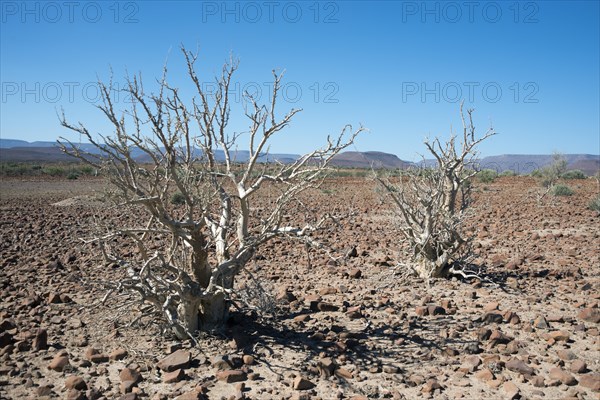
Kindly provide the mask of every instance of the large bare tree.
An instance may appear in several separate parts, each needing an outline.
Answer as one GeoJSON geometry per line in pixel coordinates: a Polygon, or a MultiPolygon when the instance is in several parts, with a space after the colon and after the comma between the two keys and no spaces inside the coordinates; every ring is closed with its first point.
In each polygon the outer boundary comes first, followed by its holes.
{"type": "Polygon", "coordinates": [[[395,184],[388,179],[377,178],[391,199],[399,216],[400,230],[411,250],[411,262],[407,265],[413,273],[423,278],[439,277],[462,273],[462,264],[469,257],[471,239],[463,233],[463,224],[467,210],[471,203],[471,191],[470,180],[477,172],[477,145],[496,133],[491,127],[481,138],[476,136],[472,116],[473,110],[469,109],[465,118],[462,103],[460,110],[463,128],[460,137],[452,133],[447,143],[440,142],[439,138],[425,141],[425,145],[437,165],[431,168],[423,166],[412,170],[395,184]]]}
{"type": "Polygon", "coordinates": [[[140,76],[127,77],[126,93],[132,98],[127,110],[118,112],[111,99],[112,81],[107,85],[100,82],[103,102],[98,106],[112,125],[113,133],[96,137],[81,123],[70,123],[62,112],[61,121],[63,126],[83,136],[96,147],[96,151],[84,151],[78,145],[61,138],[62,150],[105,172],[115,186],[120,204],[138,214],[139,226],[119,226],[89,241],[97,244],[105,258],[127,269],[128,278],[118,283],[121,288],[134,291],[169,323],[178,338],[188,338],[198,330],[212,330],[220,327],[226,319],[235,278],[262,245],[280,235],[306,237],[325,222],[325,218],[312,218],[313,223],[301,227],[285,226],[286,213],[301,192],[320,183],[331,159],[339,152],[351,144],[363,128],[344,127],[339,136],[327,139],[326,145],[289,163],[263,163],[270,139],[289,125],[300,109],[293,109],[283,116],[277,116],[276,106],[283,76],[273,71],[274,81],[268,105],[259,104],[252,95],[244,93],[243,102],[249,128],[244,134],[232,132],[228,126],[231,108],[230,87],[238,62],[227,62],[212,86],[215,90],[208,93],[194,68],[198,55],[182,48],[195,96],[187,103],[181,98],[179,90],[168,84],[166,66],[157,93],[145,93],[140,76]],[[260,215],[255,215],[251,204],[258,192],[276,193],[260,215]],[[127,239],[138,249],[134,255],[111,245],[114,238],[127,239]],[[244,138],[249,157],[239,161],[237,147],[244,138]],[[180,205],[171,204],[175,194],[180,205]]]}

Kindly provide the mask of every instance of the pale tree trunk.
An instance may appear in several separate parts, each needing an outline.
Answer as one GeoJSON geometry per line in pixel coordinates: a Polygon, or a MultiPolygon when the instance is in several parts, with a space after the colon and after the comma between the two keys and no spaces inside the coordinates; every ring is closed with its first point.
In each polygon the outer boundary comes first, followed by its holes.
{"type": "Polygon", "coordinates": [[[174,326],[173,329],[176,336],[180,339],[185,339],[189,338],[189,334],[193,333],[198,330],[199,326],[199,313],[198,313],[200,302],[198,298],[191,296],[186,296],[184,299],[183,297],[177,307],[177,318],[180,326],[174,326]]]}
{"type": "Polygon", "coordinates": [[[200,303],[199,325],[199,329],[203,331],[213,331],[221,329],[224,325],[229,315],[229,304],[222,292],[220,292],[209,298],[203,299],[200,303]]]}

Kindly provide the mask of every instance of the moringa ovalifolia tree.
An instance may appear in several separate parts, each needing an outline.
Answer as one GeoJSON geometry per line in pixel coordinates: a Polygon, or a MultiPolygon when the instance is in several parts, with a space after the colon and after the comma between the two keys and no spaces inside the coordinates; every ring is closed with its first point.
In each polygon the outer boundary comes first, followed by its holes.
{"type": "Polygon", "coordinates": [[[472,117],[472,109],[467,110],[468,122],[465,118],[461,104],[461,115],[463,127],[461,142],[457,143],[457,136],[453,134],[444,145],[437,139],[425,141],[425,145],[435,160],[436,167],[413,170],[397,184],[377,178],[395,204],[400,220],[400,230],[411,249],[412,264],[410,266],[415,274],[423,278],[441,277],[454,273],[460,274],[460,264],[468,254],[470,238],[464,236],[462,226],[466,211],[471,202],[469,181],[477,172],[475,163],[477,155],[476,146],[484,140],[495,134],[491,127],[482,137],[476,137],[472,117]]]}
{"type": "Polygon", "coordinates": [[[279,235],[305,236],[322,224],[324,220],[301,228],[281,225],[286,213],[299,193],[319,183],[332,157],[351,144],[363,128],[354,131],[348,124],[336,139],[328,138],[326,146],[304,155],[289,164],[266,165],[262,163],[271,138],[287,126],[300,110],[293,109],[280,118],[275,112],[282,76],[273,72],[274,82],[269,105],[260,105],[250,94],[244,94],[244,110],[249,123],[247,148],[250,154],[246,160],[236,160],[241,133],[229,132],[230,102],[230,85],[238,63],[231,61],[224,65],[221,76],[216,78],[214,93],[207,93],[193,67],[198,56],[182,48],[196,96],[187,103],[180,96],[180,91],[168,84],[165,70],[157,93],[147,94],[138,75],[129,80],[125,90],[132,100],[129,109],[118,113],[110,97],[111,86],[100,83],[102,103],[99,107],[115,129],[112,136],[102,136],[98,142],[83,124],[72,124],[62,115],[61,122],[63,126],[82,135],[96,147],[98,153],[84,151],[70,142],[62,145],[63,150],[106,172],[115,186],[120,203],[138,213],[139,225],[130,227],[120,226],[93,240],[106,258],[128,270],[128,278],[120,282],[120,287],[136,292],[166,319],[179,338],[189,337],[194,331],[218,328],[227,316],[228,298],[234,289],[234,279],[262,244],[279,235]],[[278,193],[259,216],[251,206],[252,199],[268,186],[278,193]],[[136,255],[111,245],[114,238],[125,238],[138,248],[136,255]],[[175,192],[180,206],[170,202],[175,192]]]}

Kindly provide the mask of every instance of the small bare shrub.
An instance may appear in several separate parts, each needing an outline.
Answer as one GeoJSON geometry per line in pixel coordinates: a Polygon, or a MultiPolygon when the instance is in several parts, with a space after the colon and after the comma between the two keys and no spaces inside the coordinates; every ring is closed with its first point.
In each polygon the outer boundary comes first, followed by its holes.
{"type": "Polygon", "coordinates": [[[414,274],[427,279],[434,277],[443,277],[453,274],[461,274],[462,265],[470,258],[472,237],[467,236],[463,231],[464,218],[471,203],[471,187],[468,181],[478,173],[468,167],[476,164],[477,144],[496,134],[491,127],[482,137],[476,137],[472,116],[473,110],[467,110],[466,120],[461,103],[461,116],[463,124],[463,132],[459,139],[454,133],[444,145],[437,139],[425,141],[425,145],[437,162],[436,168],[414,170],[405,178],[400,178],[398,184],[378,177],[378,180],[395,206],[400,222],[400,230],[410,247],[411,267],[414,274]]]}

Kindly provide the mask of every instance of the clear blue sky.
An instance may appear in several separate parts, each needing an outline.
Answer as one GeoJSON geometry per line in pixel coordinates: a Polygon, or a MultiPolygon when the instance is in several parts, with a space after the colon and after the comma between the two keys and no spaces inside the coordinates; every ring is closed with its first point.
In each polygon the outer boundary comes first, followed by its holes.
{"type": "MultiPolygon", "coordinates": [[[[56,110],[63,106],[70,119],[85,122],[93,131],[106,133],[107,125],[93,104],[96,99],[96,76],[106,80],[112,65],[115,83],[124,85],[124,73],[141,71],[149,88],[168,57],[171,84],[189,88],[178,46],[199,47],[202,79],[209,82],[232,51],[242,63],[235,79],[239,89],[261,86],[263,100],[268,100],[267,83],[273,68],[286,70],[285,87],[287,94],[279,104],[281,114],[293,107],[303,109],[289,129],[273,142],[272,151],[301,153],[323,143],[326,134],[336,134],[345,123],[366,125],[371,132],[357,141],[356,150],[379,150],[397,154],[403,159],[414,160],[416,152],[423,152],[422,140],[428,135],[448,136],[451,126],[459,128],[459,100],[476,109],[476,124],[482,132],[491,122],[500,135],[481,146],[483,155],[510,153],[600,153],[600,48],[599,1],[466,2],[360,1],[231,2],[213,1],[120,1],[29,2],[1,1],[1,137],[33,140],[53,140],[68,133],[59,126],[56,110]]],[[[244,129],[245,121],[234,117],[231,129],[244,129]]],[[[117,105],[127,107],[126,99],[120,98],[117,105]]]]}

